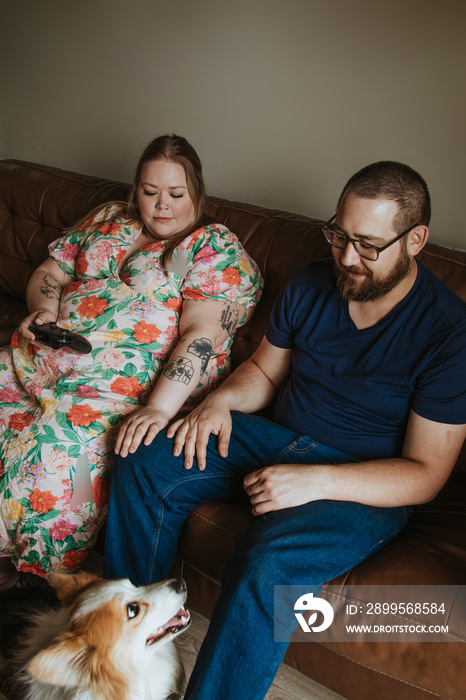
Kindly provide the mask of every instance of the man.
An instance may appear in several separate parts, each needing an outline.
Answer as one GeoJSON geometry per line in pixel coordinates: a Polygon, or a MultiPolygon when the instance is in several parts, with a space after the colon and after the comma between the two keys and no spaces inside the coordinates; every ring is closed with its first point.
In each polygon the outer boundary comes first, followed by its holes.
{"type": "Polygon", "coordinates": [[[432,500],[449,475],[466,435],[466,305],[414,259],[427,242],[431,200],[424,180],[408,166],[387,161],[369,165],[350,179],[340,197],[336,214],[323,229],[332,247],[333,261],[312,262],[295,276],[276,303],[265,338],[253,356],[185,420],[174,422],[165,436],[137,449],[143,436],[134,434],[122,448],[114,470],[106,556],[106,576],[127,576],[140,585],[168,576],[179,534],[190,509],[208,500],[249,498],[255,518],[240,541],[236,553],[223,572],[221,593],[187,690],[187,699],[208,700],[231,698],[263,699],[286,652],[287,642],[273,642],[277,624],[288,639],[297,623],[292,614],[273,619],[274,586],[304,584],[318,588],[380,549],[405,526],[412,505],[432,500]],[[250,415],[274,400],[274,422],[250,415]]]}

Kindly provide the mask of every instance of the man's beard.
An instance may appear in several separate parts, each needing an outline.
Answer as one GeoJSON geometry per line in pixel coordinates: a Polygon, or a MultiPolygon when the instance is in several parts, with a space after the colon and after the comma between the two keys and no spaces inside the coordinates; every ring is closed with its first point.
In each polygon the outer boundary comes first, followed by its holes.
{"type": "Polygon", "coordinates": [[[366,302],[371,302],[381,298],[390,292],[409,274],[411,267],[411,257],[404,251],[402,251],[399,258],[392,271],[385,277],[378,279],[371,270],[366,269],[362,272],[354,266],[350,266],[340,269],[334,261],[335,279],[337,288],[343,300],[347,301],[366,302]],[[355,274],[362,274],[366,275],[366,279],[361,282],[354,280],[347,275],[345,271],[351,272],[355,274]]]}

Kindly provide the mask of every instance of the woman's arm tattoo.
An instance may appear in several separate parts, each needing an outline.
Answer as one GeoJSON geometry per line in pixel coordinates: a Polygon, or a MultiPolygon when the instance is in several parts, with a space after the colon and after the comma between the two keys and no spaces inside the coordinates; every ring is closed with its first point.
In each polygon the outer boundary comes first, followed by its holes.
{"type": "Polygon", "coordinates": [[[230,335],[234,331],[239,321],[240,311],[232,306],[226,301],[220,315],[220,322],[222,329],[226,330],[230,335]]]}
{"type": "Polygon", "coordinates": [[[62,289],[58,282],[53,276],[46,272],[42,279],[42,283],[40,287],[40,292],[45,296],[50,299],[55,299],[60,300],[62,289]]]}
{"type": "Polygon", "coordinates": [[[172,381],[182,382],[187,385],[190,383],[194,373],[194,368],[191,361],[187,358],[180,356],[175,356],[164,369],[163,374],[166,378],[172,381]]]}
{"type": "Polygon", "coordinates": [[[208,363],[213,351],[213,345],[211,341],[206,337],[202,337],[191,342],[187,349],[188,352],[200,358],[201,360],[201,376],[203,375],[206,369],[208,363]]]}

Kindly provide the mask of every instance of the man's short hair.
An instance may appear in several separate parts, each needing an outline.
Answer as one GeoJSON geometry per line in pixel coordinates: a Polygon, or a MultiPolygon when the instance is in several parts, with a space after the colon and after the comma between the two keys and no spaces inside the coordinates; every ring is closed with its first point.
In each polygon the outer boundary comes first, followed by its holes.
{"type": "Polygon", "coordinates": [[[350,178],[344,188],[338,200],[338,207],[347,191],[353,193],[357,196],[370,199],[381,198],[394,201],[398,204],[398,211],[394,218],[393,225],[394,230],[400,233],[410,227],[418,224],[429,225],[431,214],[430,196],[426,182],[414,169],[404,164],[393,161],[379,161],[363,168],[350,178]]]}

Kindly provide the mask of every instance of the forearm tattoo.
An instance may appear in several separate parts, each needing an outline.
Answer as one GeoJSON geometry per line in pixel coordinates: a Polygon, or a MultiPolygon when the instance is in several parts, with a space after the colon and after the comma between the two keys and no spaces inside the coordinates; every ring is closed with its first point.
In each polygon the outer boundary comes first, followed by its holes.
{"type": "Polygon", "coordinates": [[[187,385],[189,384],[194,374],[194,368],[191,361],[187,358],[180,356],[175,356],[167,365],[162,374],[168,379],[174,381],[181,382],[187,385]]]}
{"type": "Polygon", "coordinates": [[[227,302],[226,302],[222,311],[220,315],[220,321],[222,329],[226,330],[230,335],[234,331],[239,321],[240,311],[232,306],[227,302]]]}
{"type": "Polygon", "coordinates": [[[42,277],[42,283],[40,287],[40,292],[45,296],[50,299],[55,299],[60,300],[62,289],[54,277],[47,273],[42,277]]]}
{"type": "Polygon", "coordinates": [[[201,376],[203,375],[206,369],[208,363],[213,351],[213,343],[207,338],[203,337],[193,341],[188,347],[187,350],[189,353],[195,355],[201,359],[201,376]]]}

